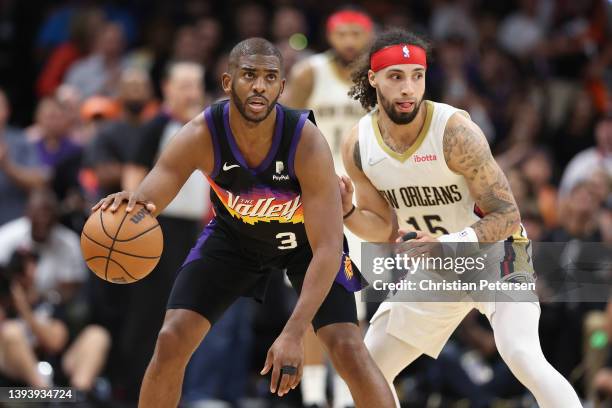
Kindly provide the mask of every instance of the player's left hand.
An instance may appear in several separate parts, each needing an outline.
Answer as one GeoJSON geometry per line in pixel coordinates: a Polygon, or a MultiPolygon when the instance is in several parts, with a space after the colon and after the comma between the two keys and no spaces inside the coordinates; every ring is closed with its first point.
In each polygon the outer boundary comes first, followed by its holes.
{"type": "Polygon", "coordinates": [[[303,338],[290,335],[283,332],[275,341],[268,351],[267,356],[261,375],[265,375],[272,369],[270,388],[271,393],[276,393],[280,396],[287,394],[290,389],[295,389],[299,383],[302,377],[304,353],[303,338]],[[295,374],[281,374],[281,367],[287,366],[296,367],[295,374]]]}
{"type": "Polygon", "coordinates": [[[422,231],[414,231],[417,237],[406,242],[401,238],[410,231],[406,230],[398,229],[399,236],[396,240],[397,243],[404,243],[401,247],[400,253],[405,253],[412,257],[417,257],[423,255],[428,256],[432,256],[439,243],[438,239],[422,231]]]}

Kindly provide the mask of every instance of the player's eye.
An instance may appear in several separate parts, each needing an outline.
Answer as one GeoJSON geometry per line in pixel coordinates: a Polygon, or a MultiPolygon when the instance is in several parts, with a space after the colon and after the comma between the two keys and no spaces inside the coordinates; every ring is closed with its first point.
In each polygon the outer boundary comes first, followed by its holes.
{"type": "Polygon", "coordinates": [[[399,80],[400,79],[400,75],[398,74],[392,74],[391,77],[391,79],[395,80],[399,80]]]}
{"type": "Polygon", "coordinates": [[[415,76],[415,77],[417,80],[422,78],[424,77],[423,73],[417,73],[415,76]]]}
{"type": "Polygon", "coordinates": [[[244,77],[248,79],[250,79],[254,78],[254,73],[249,71],[248,71],[244,73],[244,77]]]}
{"type": "Polygon", "coordinates": [[[269,81],[273,81],[276,80],[276,74],[268,74],[267,78],[269,81]]]}

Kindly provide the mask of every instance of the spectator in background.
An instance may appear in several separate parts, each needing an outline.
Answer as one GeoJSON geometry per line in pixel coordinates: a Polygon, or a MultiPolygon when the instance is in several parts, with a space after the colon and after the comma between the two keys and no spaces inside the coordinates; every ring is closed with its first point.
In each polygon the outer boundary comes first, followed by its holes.
{"type": "Polygon", "coordinates": [[[156,108],[152,98],[152,86],[147,72],[136,68],[128,68],[123,71],[120,79],[118,101],[121,108],[121,116],[118,120],[110,121],[102,126],[90,145],[86,148],[85,159],[87,166],[93,168],[98,184],[98,189],[95,200],[120,190],[123,167],[133,154],[143,120],[151,117],[152,110],[156,108]]]}
{"type": "Polygon", "coordinates": [[[251,2],[239,6],[234,15],[234,24],[236,35],[236,40],[238,41],[253,37],[266,37],[267,29],[267,18],[265,9],[259,3],[251,2]]]}
{"type": "Polygon", "coordinates": [[[35,284],[37,269],[36,257],[28,251],[19,250],[14,252],[7,266],[7,273],[0,278],[0,285],[3,292],[10,292],[5,311],[9,319],[5,320],[0,327],[0,371],[15,380],[22,381],[31,386],[38,387],[45,387],[53,385],[53,375],[44,375],[37,367],[38,359],[61,359],[61,367],[56,366],[67,378],[70,386],[81,392],[90,392],[96,378],[103,368],[110,345],[110,333],[98,326],[90,325],[77,335],[75,340],[69,345],[70,338],[68,328],[65,322],[65,310],[62,305],[53,302],[46,298],[44,293],[37,290],[35,284]]]}
{"type": "Polygon", "coordinates": [[[528,200],[533,202],[535,209],[542,217],[547,228],[555,228],[557,221],[557,190],[553,183],[553,161],[551,155],[545,150],[541,148],[531,151],[520,165],[521,171],[525,178],[528,184],[528,200]]]}
{"type": "MultiPolygon", "coordinates": [[[[120,346],[120,353],[131,362],[124,368],[125,384],[130,400],[136,400],[143,376],[154,350],[156,335],[161,327],[170,290],[177,271],[196,239],[200,230],[200,223],[209,208],[209,186],[201,173],[195,171],[181,189],[176,197],[157,218],[164,233],[164,250],[157,266],[147,277],[130,285],[120,346]],[[138,348],[134,350],[134,344],[139,344],[138,348]]],[[[124,190],[135,190],[140,182],[153,166],[161,151],[180,128],[203,110],[204,95],[203,88],[203,69],[201,65],[191,62],[176,62],[168,67],[167,75],[162,87],[164,95],[161,112],[143,126],[138,139],[135,143],[134,156],[125,170],[124,190]]]]}
{"type": "Polygon", "coordinates": [[[69,40],[57,46],[53,51],[45,63],[37,80],[36,85],[38,96],[42,97],[52,95],[56,89],[62,82],[65,75],[71,65],[79,59],[88,55],[91,50],[94,35],[101,27],[104,23],[104,18],[103,14],[99,9],[93,8],[80,10],[73,15],[70,22],[70,36],[69,40]]]}
{"type": "Polygon", "coordinates": [[[455,1],[444,0],[436,2],[432,10],[430,21],[430,32],[433,39],[438,40],[442,40],[451,36],[458,35],[466,39],[470,47],[476,46],[478,39],[478,33],[476,29],[477,25],[472,16],[472,2],[468,0],[455,1]]]}
{"type": "Polygon", "coordinates": [[[64,106],[55,98],[48,97],[41,100],[36,113],[36,122],[34,127],[38,140],[33,143],[41,164],[52,170],[52,187],[61,201],[69,194],[71,189],[78,189],[78,174],[80,169],[82,148],[70,139],[70,123],[64,106]]]}
{"type": "Polygon", "coordinates": [[[222,27],[219,21],[213,17],[204,17],[196,22],[195,26],[198,38],[199,45],[201,48],[201,59],[199,62],[203,64],[206,69],[205,76],[205,89],[212,89],[221,79],[214,77],[212,68],[214,65],[221,47],[221,42],[223,35],[222,27]]]}
{"type": "MultiPolygon", "coordinates": [[[[36,263],[30,255],[17,255],[30,258],[22,261],[17,270],[7,269],[0,278],[0,284],[4,293],[7,298],[3,312],[8,319],[4,320],[0,328],[0,372],[15,381],[22,382],[31,387],[46,388],[54,384],[37,369],[38,359],[34,349],[39,349],[46,354],[55,354],[60,352],[68,341],[68,332],[66,327],[59,319],[56,313],[58,309],[49,304],[45,304],[34,284],[36,268],[36,263]]],[[[9,261],[14,261],[13,253],[10,253],[9,261]]]]}
{"type": "Polygon", "coordinates": [[[560,186],[560,195],[564,197],[573,190],[574,186],[581,181],[589,179],[594,172],[599,169],[603,169],[607,175],[608,179],[612,179],[612,111],[599,120],[595,128],[596,146],[586,149],[579,153],[570,161],[563,174],[560,186]]]}
{"type": "Polygon", "coordinates": [[[579,89],[572,98],[572,102],[569,106],[562,122],[552,133],[551,142],[559,165],[564,168],[577,153],[592,146],[595,142],[594,133],[594,129],[596,121],[596,112],[594,104],[588,92],[584,89],[579,89]]]}
{"type": "Polygon", "coordinates": [[[550,21],[552,9],[551,1],[525,0],[519,0],[519,9],[504,18],[499,27],[498,34],[498,39],[500,44],[506,51],[519,58],[524,59],[529,58],[535,52],[545,39],[545,35],[550,21]]]}
{"type": "Polygon", "coordinates": [[[72,299],[86,279],[86,269],[81,255],[79,238],[77,234],[58,223],[58,217],[59,211],[57,198],[51,190],[43,188],[32,191],[28,200],[27,215],[3,225],[0,229],[0,263],[6,263],[15,249],[24,248],[36,252],[39,258],[35,280],[36,287],[39,292],[47,294],[54,291],[64,303],[72,299]]]}
{"type": "Polygon", "coordinates": [[[98,32],[94,40],[93,53],[89,56],[74,63],[64,78],[64,82],[77,88],[80,92],[83,98],[98,94],[109,96],[116,96],[117,90],[119,73],[123,67],[124,63],[122,59],[125,47],[125,41],[123,31],[120,25],[113,23],[105,23],[98,32]]]}
{"type": "Polygon", "coordinates": [[[48,173],[38,166],[39,162],[37,153],[34,147],[28,143],[23,132],[17,129],[7,126],[8,117],[10,112],[9,103],[3,90],[0,90],[0,212],[0,226],[23,215],[25,210],[28,192],[35,188],[40,187],[48,181],[48,173]]]}

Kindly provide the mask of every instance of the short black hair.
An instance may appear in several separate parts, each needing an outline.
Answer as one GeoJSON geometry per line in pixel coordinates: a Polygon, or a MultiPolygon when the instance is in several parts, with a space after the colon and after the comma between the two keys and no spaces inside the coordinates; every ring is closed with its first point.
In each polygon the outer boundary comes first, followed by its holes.
{"type": "Polygon", "coordinates": [[[261,55],[268,56],[276,56],[279,60],[281,73],[283,70],[283,58],[281,53],[277,47],[269,41],[263,38],[257,37],[252,37],[240,42],[234,46],[229,54],[228,64],[231,71],[237,67],[239,58],[243,56],[261,55]]]}
{"type": "Polygon", "coordinates": [[[376,91],[370,84],[368,78],[368,72],[370,68],[370,61],[372,54],[386,47],[399,44],[407,44],[419,46],[424,49],[428,60],[430,59],[431,47],[429,41],[422,37],[412,32],[397,28],[393,28],[386,31],[377,36],[368,53],[363,56],[356,70],[352,74],[353,85],[348,93],[352,98],[359,101],[364,109],[369,110],[375,107],[377,102],[376,91]]]}

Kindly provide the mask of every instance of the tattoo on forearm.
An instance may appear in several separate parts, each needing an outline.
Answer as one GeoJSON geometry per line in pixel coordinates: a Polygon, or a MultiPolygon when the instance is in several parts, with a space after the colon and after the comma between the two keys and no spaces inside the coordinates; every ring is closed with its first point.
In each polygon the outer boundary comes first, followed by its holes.
{"type": "Polygon", "coordinates": [[[356,167],[361,171],[363,171],[360,152],[359,140],[357,139],[354,145],[353,152],[353,159],[356,167]]]}
{"type": "Polygon", "coordinates": [[[519,212],[508,182],[505,176],[493,158],[486,140],[482,134],[472,127],[461,124],[446,129],[444,134],[443,145],[445,159],[452,170],[463,175],[466,179],[477,204],[486,215],[472,226],[480,241],[487,242],[499,241],[506,238],[514,233],[520,220],[519,212]]]}

